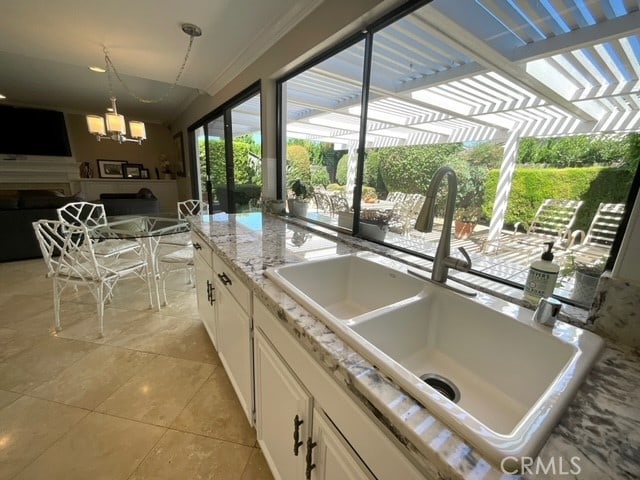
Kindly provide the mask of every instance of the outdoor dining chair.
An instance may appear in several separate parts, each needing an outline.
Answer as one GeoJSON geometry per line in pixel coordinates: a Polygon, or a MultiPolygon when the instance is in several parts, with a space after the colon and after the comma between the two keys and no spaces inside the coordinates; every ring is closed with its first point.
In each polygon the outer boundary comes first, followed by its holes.
{"type": "Polygon", "coordinates": [[[60,306],[62,294],[67,286],[86,286],[96,301],[100,336],[104,334],[104,305],[112,298],[116,283],[121,279],[127,277],[136,277],[146,281],[150,306],[152,302],[152,295],[147,263],[141,255],[130,258],[116,257],[98,257],[95,252],[93,243],[90,239],[89,231],[85,225],[72,225],[56,220],[40,220],[32,224],[48,271],[47,276],[53,279],[54,323],[56,331],[61,331],[60,306]]]}

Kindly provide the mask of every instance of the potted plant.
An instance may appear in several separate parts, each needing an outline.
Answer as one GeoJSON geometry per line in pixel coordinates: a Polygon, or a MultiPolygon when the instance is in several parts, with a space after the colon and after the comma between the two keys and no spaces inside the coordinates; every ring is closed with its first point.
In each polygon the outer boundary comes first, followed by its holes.
{"type": "Polygon", "coordinates": [[[313,192],[312,187],[308,185],[299,179],[297,179],[291,184],[290,188],[292,195],[287,201],[290,214],[300,217],[306,217],[310,198],[313,192]]]}
{"type": "Polygon", "coordinates": [[[361,234],[365,237],[374,240],[383,241],[389,228],[389,224],[393,211],[391,210],[387,210],[367,209],[360,212],[360,222],[359,226],[361,234]]]}
{"type": "Polygon", "coordinates": [[[456,239],[461,239],[466,240],[471,236],[477,223],[482,216],[482,209],[478,206],[468,206],[459,208],[456,210],[454,215],[455,225],[454,235],[456,239]]]}

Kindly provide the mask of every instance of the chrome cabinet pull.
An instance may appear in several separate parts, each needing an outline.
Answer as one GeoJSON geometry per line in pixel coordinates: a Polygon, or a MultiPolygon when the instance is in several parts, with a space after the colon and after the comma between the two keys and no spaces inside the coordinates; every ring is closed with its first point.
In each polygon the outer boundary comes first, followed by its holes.
{"type": "Polygon", "coordinates": [[[294,427],[293,440],[294,438],[293,450],[294,456],[298,456],[299,452],[299,447],[303,445],[304,441],[300,441],[300,436],[299,427],[305,422],[298,417],[297,413],[294,419],[294,427]]]}

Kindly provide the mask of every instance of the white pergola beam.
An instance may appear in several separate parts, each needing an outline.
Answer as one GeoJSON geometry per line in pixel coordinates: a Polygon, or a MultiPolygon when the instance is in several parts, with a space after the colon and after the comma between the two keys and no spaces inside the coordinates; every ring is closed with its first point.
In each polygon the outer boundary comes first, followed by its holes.
{"type": "Polygon", "coordinates": [[[475,58],[478,62],[546,100],[550,103],[557,105],[573,115],[584,121],[596,121],[593,117],[563,97],[543,83],[527,74],[521,67],[514,64],[506,57],[475,36],[445,15],[432,8],[427,16],[421,17],[422,21],[431,29],[430,33],[451,44],[471,58],[475,58]]]}

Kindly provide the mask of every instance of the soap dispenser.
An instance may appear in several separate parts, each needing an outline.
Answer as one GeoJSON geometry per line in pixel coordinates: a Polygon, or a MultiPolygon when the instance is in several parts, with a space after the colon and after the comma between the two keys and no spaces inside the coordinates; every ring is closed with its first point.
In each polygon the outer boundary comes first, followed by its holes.
{"type": "Polygon", "coordinates": [[[559,272],[559,266],[553,263],[554,256],[552,250],[554,242],[546,242],[547,249],[542,255],[540,260],[533,262],[529,270],[524,290],[524,299],[533,305],[536,305],[540,298],[550,297],[553,292],[559,272]]]}

